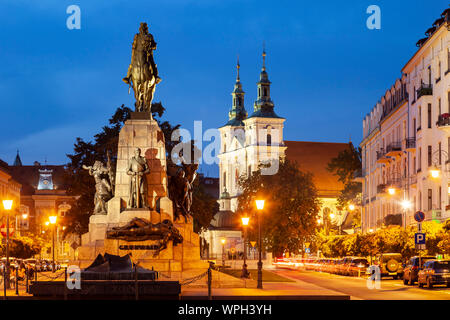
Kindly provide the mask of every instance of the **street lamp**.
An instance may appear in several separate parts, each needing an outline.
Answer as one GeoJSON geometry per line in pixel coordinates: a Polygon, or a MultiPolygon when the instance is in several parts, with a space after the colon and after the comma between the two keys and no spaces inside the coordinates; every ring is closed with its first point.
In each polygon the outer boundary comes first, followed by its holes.
{"type": "Polygon", "coordinates": [[[349,206],[349,210],[352,211],[356,210],[355,209],[355,205],[354,204],[350,204],[349,206]]]}
{"type": "Polygon", "coordinates": [[[258,264],[258,275],[257,288],[259,289],[263,289],[262,280],[262,264],[263,266],[262,259],[262,245],[261,224],[261,220],[260,215],[261,215],[264,208],[265,200],[263,200],[259,199],[255,201],[257,209],[260,213],[257,215],[258,223],[258,234],[259,248],[258,257],[259,255],[258,264]]]}
{"type": "Polygon", "coordinates": [[[439,178],[440,174],[440,170],[436,167],[438,166],[433,166],[430,170],[431,177],[435,179],[439,178]]]}
{"type": "Polygon", "coordinates": [[[404,213],[403,220],[404,226],[406,229],[406,220],[407,210],[411,208],[412,205],[411,202],[406,199],[404,199],[401,203],[402,209],[403,207],[404,213]]]}
{"type": "Polygon", "coordinates": [[[10,225],[9,218],[9,212],[11,211],[13,204],[13,200],[2,200],[4,209],[6,212],[7,220],[6,225],[6,269],[5,276],[6,274],[6,279],[4,279],[5,283],[4,289],[5,291],[5,298],[6,296],[6,288],[10,288],[10,272],[9,251],[9,223],[10,225]]]}
{"type": "Polygon", "coordinates": [[[388,190],[389,195],[394,195],[396,193],[396,189],[393,187],[389,187],[388,190]]]}
{"type": "Polygon", "coordinates": [[[226,239],[224,238],[221,239],[222,247],[222,264],[224,268],[225,266],[225,245],[226,239]]]}
{"type": "Polygon", "coordinates": [[[55,229],[57,220],[57,216],[55,215],[53,215],[49,217],[49,221],[51,225],[52,223],[52,272],[55,272],[55,229]]]}
{"type": "Polygon", "coordinates": [[[247,232],[247,227],[249,223],[249,217],[242,217],[241,220],[242,220],[242,224],[244,228],[244,239],[243,243],[244,247],[244,258],[242,270],[242,276],[246,278],[248,277],[248,272],[246,262],[247,248],[246,244],[247,232]]]}

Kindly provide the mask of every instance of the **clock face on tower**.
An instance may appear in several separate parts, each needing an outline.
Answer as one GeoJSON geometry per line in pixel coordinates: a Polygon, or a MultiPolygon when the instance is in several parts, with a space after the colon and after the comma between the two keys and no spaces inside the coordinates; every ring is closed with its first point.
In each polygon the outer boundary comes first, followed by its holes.
{"type": "Polygon", "coordinates": [[[53,170],[43,169],[44,170],[39,170],[40,176],[39,174],[38,190],[53,190],[52,174],[53,170]]]}

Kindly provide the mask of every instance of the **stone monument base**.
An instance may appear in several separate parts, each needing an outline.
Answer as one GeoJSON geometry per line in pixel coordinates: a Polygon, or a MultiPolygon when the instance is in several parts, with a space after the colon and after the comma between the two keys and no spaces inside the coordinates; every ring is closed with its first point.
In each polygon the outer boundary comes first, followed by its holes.
{"type": "Polygon", "coordinates": [[[166,248],[156,254],[159,244],[159,240],[129,241],[106,238],[106,231],[117,226],[123,226],[135,217],[143,218],[155,223],[161,222],[161,215],[153,211],[140,209],[125,211],[121,214],[119,223],[114,223],[110,222],[107,215],[95,215],[90,217],[89,232],[82,236],[82,246],[77,249],[77,259],[76,263],[82,268],[89,266],[98,255],[107,253],[122,256],[130,254],[134,263],[139,263],[139,265],[145,268],[176,276],[174,273],[180,273],[191,270],[204,271],[209,267],[208,262],[200,260],[200,248],[199,235],[194,232],[192,222],[185,223],[184,219],[175,221],[174,225],[182,235],[183,239],[182,243],[173,246],[173,241],[169,241],[166,248]]]}

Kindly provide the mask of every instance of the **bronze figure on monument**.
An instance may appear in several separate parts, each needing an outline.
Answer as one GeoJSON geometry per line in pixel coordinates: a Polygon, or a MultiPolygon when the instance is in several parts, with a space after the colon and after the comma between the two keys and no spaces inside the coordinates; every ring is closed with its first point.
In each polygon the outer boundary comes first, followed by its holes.
{"type": "Polygon", "coordinates": [[[146,23],[140,23],[139,33],[135,35],[132,46],[132,53],[131,62],[129,66],[127,74],[123,81],[134,88],[133,89],[136,101],[135,105],[136,109],[135,112],[146,112],[151,113],[151,106],[156,86],[161,80],[158,74],[157,66],[153,57],[153,51],[156,50],[156,43],[153,37],[153,35],[148,32],[148,27],[146,23]]]}
{"type": "Polygon", "coordinates": [[[88,170],[90,175],[94,177],[95,181],[95,185],[96,191],[94,198],[94,214],[107,214],[106,202],[113,197],[113,179],[111,179],[112,173],[111,165],[108,156],[108,164],[106,168],[101,161],[95,161],[93,166],[88,166],[82,165],[83,169],[88,170]]]}
{"type": "Polygon", "coordinates": [[[108,239],[118,239],[128,241],[160,240],[159,247],[154,254],[155,256],[161,251],[167,248],[167,244],[169,240],[172,240],[174,245],[176,245],[183,242],[183,238],[179,231],[170,220],[163,220],[162,222],[154,224],[145,219],[139,218],[133,218],[130,222],[123,226],[119,227],[115,227],[108,231],[106,235],[108,239]]]}
{"type": "Polygon", "coordinates": [[[130,159],[127,170],[127,173],[130,177],[130,188],[129,186],[130,194],[128,204],[128,208],[148,208],[147,199],[147,185],[146,176],[150,171],[146,158],[141,156],[141,148],[136,148],[134,152],[134,156],[130,159]]]}

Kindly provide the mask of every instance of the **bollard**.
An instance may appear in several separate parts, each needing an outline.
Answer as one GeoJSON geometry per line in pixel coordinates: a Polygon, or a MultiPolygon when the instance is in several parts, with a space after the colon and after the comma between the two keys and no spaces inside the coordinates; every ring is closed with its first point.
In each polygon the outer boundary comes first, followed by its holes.
{"type": "Polygon", "coordinates": [[[18,288],[18,269],[20,268],[16,267],[16,271],[15,286],[15,294],[18,295],[19,295],[18,288]]]}
{"type": "Polygon", "coordinates": [[[135,264],[134,276],[135,280],[135,300],[139,300],[138,285],[138,279],[137,268],[137,264],[135,264]]]}
{"type": "Polygon", "coordinates": [[[64,287],[64,300],[67,300],[67,267],[65,267],[65,274],[64,285],[63,283],[64,287]]]}
{"type": "Polygon", "coordinates": [[[3,266],[3,276],[4,292],[4,300],[8,299],[6,297],[7,292],[6,291],[7,287],[6,280],[6,266],[3,266]]]}
{"type": "Polygon", "coordinates": [[[208,275],[207,273],[208,279],[208,300],[212,300],[212,268],[212,263],[211,261],[208,270],[208,275]]]}
{"type": "Polygon", "coordinates": [[[26,277],[26,293],[29,293],[29,267],[27,266],[25,267],[26,277]]]}

